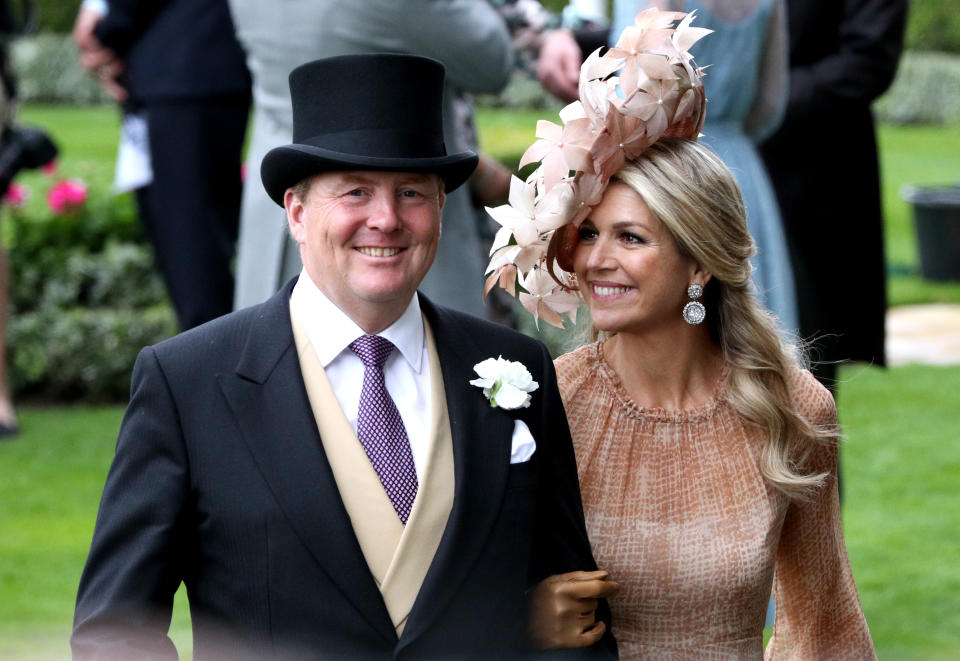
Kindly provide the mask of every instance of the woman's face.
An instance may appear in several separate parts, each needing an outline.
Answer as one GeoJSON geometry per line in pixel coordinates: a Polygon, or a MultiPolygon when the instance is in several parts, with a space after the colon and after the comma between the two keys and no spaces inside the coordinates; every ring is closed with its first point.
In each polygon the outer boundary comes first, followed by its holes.
{"type": "Polygon", "coordinates": [[[614,182],[607,189],[601,202],[581,225],[578,244],[574,252],[574,268],[582,294],[589,307],[594,325],[602,331],[639,333],[656,328],[683,324],[681,312],[688,299],[686,289],[691,282],[704,282],[693,259],[680,254],[672,237],[661,221],[652,213],[639,195],[624,183],[614,182]]]}

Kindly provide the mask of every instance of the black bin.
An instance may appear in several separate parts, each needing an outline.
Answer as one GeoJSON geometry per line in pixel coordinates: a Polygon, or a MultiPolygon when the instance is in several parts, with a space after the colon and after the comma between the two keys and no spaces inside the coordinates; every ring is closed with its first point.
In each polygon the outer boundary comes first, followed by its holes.
{"type": "Polygon", "coordinates": [[[919,251],[921,274],[923,278],[936,281],[960,281],[960,185],[955,186],[923,187],[906,187],[902,194],[903,198],[912,204],[919,251]]]}

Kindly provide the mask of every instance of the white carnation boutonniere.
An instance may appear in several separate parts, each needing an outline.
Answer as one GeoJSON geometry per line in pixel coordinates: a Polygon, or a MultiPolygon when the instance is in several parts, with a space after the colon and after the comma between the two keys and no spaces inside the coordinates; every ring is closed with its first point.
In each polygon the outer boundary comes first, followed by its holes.
{"type": "Polygon", "coordinates": [[[473,370],[481,377],[468,382],[472,385],[482,388],[484,396],[489,400],[491,406],[506,409],[528,408],[531,400],[530,393],[538,389],[539,385],[522,363],[515,361],[508,361],[499,356],[497,359],[490,358],[475,365],[473,370]]]}

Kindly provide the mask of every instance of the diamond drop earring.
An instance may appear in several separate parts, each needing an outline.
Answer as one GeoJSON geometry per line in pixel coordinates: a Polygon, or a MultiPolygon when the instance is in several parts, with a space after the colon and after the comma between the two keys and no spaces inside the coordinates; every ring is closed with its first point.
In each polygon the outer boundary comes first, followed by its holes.
{"type": "Polygon", "coordinates": [[[696,325],[702,323],[706,315],[706,310],[704,305],[697,300],[703,295],[703,286],[695,283],[690,285],[687,290],[687,294],[692,300],[685,305],[682,312],[682,316],[687,323],[691,325],[696,325]]]}

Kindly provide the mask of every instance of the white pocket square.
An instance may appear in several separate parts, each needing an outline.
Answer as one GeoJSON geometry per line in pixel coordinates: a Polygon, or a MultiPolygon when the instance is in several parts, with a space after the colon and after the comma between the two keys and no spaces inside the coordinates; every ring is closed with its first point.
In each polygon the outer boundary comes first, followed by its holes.
{"type": "Polygon", "coordinates": [[[536,449],[536,443],[527,425],[522,420],[516,420],[513,431],[510,463],[514,464],[526,462],[531,458],[536,449]]]}

